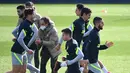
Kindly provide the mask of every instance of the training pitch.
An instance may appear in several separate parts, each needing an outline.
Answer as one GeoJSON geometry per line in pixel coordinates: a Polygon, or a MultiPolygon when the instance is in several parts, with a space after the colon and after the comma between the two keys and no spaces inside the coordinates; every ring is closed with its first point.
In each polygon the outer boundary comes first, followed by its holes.
{"type": "MultiPolygon", "coordinates": [[[[112,41],[114,42],[114,46],[105,51],[100,51],[99,59],[100,59],[110,72],[115,73],[130,73],[130,5],[112,4],[102,4],[104,5],[98,4],[100,5],[92,4],[87,4],[84,6],[86,6],[92,9],[92,16],[90,20],[92,24],[92,21],[94,16],[100,16],[104,19],[105,23],[104,30],[100,32],[101,40],[101,42],[102,44],[106,42],[107,41],[112,41]]],[[[17,19],[18,19],[16,11],[16,6],[19,4],[0,4],[0,73],[4,73],[7,71],[11,70],[11,54],[10,49],[13,43],[12,40],[13,37],[11,33],[12,31],[15,27],[17,23],[17,19]]],[[[59,35],[60,37],[61,31],[60,33],[61,29],[62,29],[69,26],[76,18],[78,18],[75,14],[75,4],[65,5],[67,4],[57,4],[59,5],[53,4],[55,5],[49,4],[40,4],[36,5],[37,12],[41,14],[43,16],[48,16],[54,21],[56,25],[55,25],[58,30],[59,35]]],[[[61,59],[61,57],[66,55],[65,54],[64,45],[62,47],[62,51],[63,51],[59,58],[60,61],[61,59]]],[[[51,73],[51,69],[49,63],[51,62],[48,62],[47,69],[48,73],[51,73]]],[[[66,69],[67,68],[61,68],[59,72],[60,73],[64,73],[66,69]]],[[[29,73],[29,71],[26,72],[29,73]]]]}

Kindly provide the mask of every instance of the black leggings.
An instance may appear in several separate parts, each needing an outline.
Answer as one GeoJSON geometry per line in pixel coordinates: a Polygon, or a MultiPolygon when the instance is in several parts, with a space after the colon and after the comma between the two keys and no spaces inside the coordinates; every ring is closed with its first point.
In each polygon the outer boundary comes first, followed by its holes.
{"type": "Polygon", "coordinates": [[[50,73],[54,73],[53,71],[54,65],[55,67],[55,62],[56,62],[58,57],[54,58],[53,59],[50,53],[49,54],[48,48],[44,47],[43,46],[41,53],[41,64],[40,73],[46,73],[46,66],[49,59],[51,59],[51,66],[52,72],[50,73]]]}

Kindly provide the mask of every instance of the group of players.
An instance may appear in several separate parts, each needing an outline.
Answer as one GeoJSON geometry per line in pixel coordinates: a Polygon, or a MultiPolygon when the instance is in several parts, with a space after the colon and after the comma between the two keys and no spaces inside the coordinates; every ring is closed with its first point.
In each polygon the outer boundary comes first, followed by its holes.
{"type": "MultiPolygon", "coordinates": [[[[75,20],[71,26],[62,30],[62,36],[59,41],[59,42],[55,47],[55,48],[58,52],[61,48],[62,42],[65,41],[66,41],[65,49],[67,53],[66,57],[64,57],[62,58],[63,62],[56,61],[55,66],[53,69],[52,73],[58,73],[58,70],[62,67],[67,67],[67,69],[65,73],[103,73],[110,73],[102,63],[102,62],[98,60],[98,56],[99,50],[103,50],[113,46],[113,42],[107,42],[103,45],[100,45],[100,38],[99,31],[103,29],[104,23],[102,18],[100,17],[95,17],[93,20],[94,27],[91,25],[89,20],[90,20],[92,12],[90,8],[84,6],[84,5],[80,3],[76,5],[76,10],[75,12],[78,17],[79,15],[79,18],[75,20]],[[83,41],[82,50],[81,52],[80,47],[80,46],[82,43],[83,41]]],[[[24,4],[26,5],[20,5],[17,7],[17,11],[19,16],[18,24],[17,26],[12,33],[13,34],[15,38],[13,39],[14,43],[11,49],[12,58],[13,70],[6,73],[26,73],[26,69],[30,69],[30,73],[44,73],[40,70],[42,70],[42,68],[38,69],[39,67],[39,55],[37,47],[37,43],[39,42],[39,38],[37,41],[38,33],[39,29],[45,29],[45,27],[42,27],[39,22],[40,20],[44,20],[43,24],[44,23],[45,25],[47,20],[48,21],[47,17],[41,17],[36,11],[36,9],[33,3],[32,2],[28,2],[24,4]],[[35,65],[34,67],[31,62],[33,57],[34,57],[34,61],[35,65]]],[[[51,24],[55,24],[54,23],[53,21],[49,19],[49,23],[51,24]]]]}
{"type": "Polygon", "coordinates": [[[63,59],[64,62],[57,62],[54,69],[56,72],[62,67],[68,67],[66,73],[81,73],[79,72],[88,73],[110,73],[102,63],[102,62],[98,60],[98,56],[99,50],[104,50],[112,46],[113,46],[113,42],[111,42],[105,41],[107,42],[103,45],[100,45],[100,38],[99,31],[103,29],[104,23],[102,18],[100,17],[96,17],[93,19],[94,29],[90,23],[91,13],[92,13],[91,9],[90,9],[86,7],[85,8],[83,4],[77,4],[76,6],[76,10],[75,12],[78,17],[79,15],[79,18],[74,21],[72,25],[68,28],[62,30],[63,35],[62,36],[57,47],[59,49],[61,46],[63,40],[66,41],[67,41],[66,44],[65,48],[67,53],[66,58],[64,56],[63,59]],[[79,49],[82,42],[83,40],[82,51],[79,49]]]}

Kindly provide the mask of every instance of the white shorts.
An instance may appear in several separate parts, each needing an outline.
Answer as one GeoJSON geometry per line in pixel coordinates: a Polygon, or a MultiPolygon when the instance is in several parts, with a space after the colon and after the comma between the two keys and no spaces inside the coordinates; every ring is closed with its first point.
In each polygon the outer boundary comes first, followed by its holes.
{"type": "Polygon", "coordinates": [[[92,71],[94,73],[102,73],[102,71],[97,61],[96,63],[95,63],[90,64],[89,62],[88,67],[88,69],[92,71]]]}
{"type": "Polygon", "coordinates": [[[13,52],[11,53],[12,55],[12,64],[15,65],[23,65],[27,64],[27,58],[26,54],[18,54],[13,52]]]}

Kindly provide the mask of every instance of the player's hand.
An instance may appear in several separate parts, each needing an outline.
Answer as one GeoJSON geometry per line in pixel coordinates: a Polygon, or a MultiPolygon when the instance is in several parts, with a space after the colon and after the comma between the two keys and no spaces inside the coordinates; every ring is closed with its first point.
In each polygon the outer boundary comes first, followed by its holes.
{"type": "Polygon", "coordinates": [[[61,63],[62,68],[63,67],[67,67],[67,62],[65,61],[61,63]]]}
{"type": "Polygon", "coordinates": [[[35,53],[31,50],[28,50],[27,52],[28,54],[32,54],[35,53]]]}
{"type": "Polygon", "coordinates": [[[61,44],[59,44],[55,47],[57,51],[60,50],[61,46],[61,44]]]}
{"type": "Polygon", "coordinates": [[[66,61],[66,57],[62,57],[62,61],[66,61]]]}
{"type": "Polygon", "coordinates": [[[107,40],[105,44],[108,48],[114,45],[114,43],[113,42],[109,42],[107,40]]]}
{"type": "Polygon", "coordinates": [[[16,40],[16,38],[13,38],[12,41],[15,42],[16,40]]]}
{"type": "Polygon", "coordinates": [[[38,38],[35,42],[37,45],[41,44],[41,40],[39,39],[38,38]]]}

